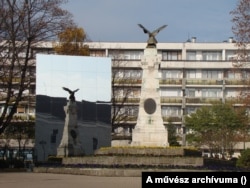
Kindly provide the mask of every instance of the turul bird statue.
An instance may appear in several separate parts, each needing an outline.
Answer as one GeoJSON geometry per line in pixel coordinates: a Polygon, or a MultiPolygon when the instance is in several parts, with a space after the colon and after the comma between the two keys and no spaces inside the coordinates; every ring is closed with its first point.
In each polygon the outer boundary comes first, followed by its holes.
{"type": "Polygon", "coordinates": [[[75,92],[76,92],[80,89],[72,90],[71,90],[65,87],[62,87],[64,90],[69,92],[70,96],[69,97],[70,101],[75,102],[75,92]]]}
{"type": "Polygon", "coordinates": [[[155,37],[159,32],[167,26],[168,25],[164,25],[155,30],[151,32],[144,27],[143,25],[139,24],[138,25],[139,27],[143,29],[144,33],[147,33],[149,37],[147,43],[147,47],[155,48],[156,46],[157,41],[155,37]]]}

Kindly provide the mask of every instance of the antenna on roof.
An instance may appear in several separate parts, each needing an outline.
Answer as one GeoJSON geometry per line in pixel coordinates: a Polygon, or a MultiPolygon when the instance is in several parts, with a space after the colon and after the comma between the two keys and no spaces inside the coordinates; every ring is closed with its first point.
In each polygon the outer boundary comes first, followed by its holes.
{"type": "Polygon", "coordinates": [[[186,42],[191,42],[191,40],[188,32],[188,38],[186,42]]]}

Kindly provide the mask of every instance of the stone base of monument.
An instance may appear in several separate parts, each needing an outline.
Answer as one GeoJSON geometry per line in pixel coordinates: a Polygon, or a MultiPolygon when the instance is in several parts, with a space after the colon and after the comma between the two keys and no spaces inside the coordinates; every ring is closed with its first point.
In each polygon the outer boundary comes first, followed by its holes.
{"type": "Polygon", "coordinates": [[[117,177],[115,176],[124,177],[140,177],[143,172],[198,172],[212,171],[210,170],[203,169],[204,165],[204,160],[201,156],[201,152],[193,149],[179,148],[172,148],[156,147],[158,148],[143,147],[139,147],[114,147],[102,148],[96,151],[93,156],[73,157],[66,157],[62,158],[63,167],[60,168],[56,167],[40,167],[34,168],[33,172],[44,173],[74,174],[75,175],[103,176],[107,177],[108,176],[117,177]]]}
{"type": "Polygon", "coordinates": [[[80,146],[74,145],[66,145],[68,146],[64,145],[65,146],[61,145],[57,148],[57,156],[60,157],[66,157],[79,156],[83,156],[84,154],[82,147],[79,145],[80,146]]]}
{"type": "Polygon", "coordinates": [[[138,147],[127,147],[121,148],[117,147],[110,147],[108,148],[102,148],[96,151],[94,156],[75,157],[63,158],[62,163],[66,165],[72,165],[76,164],[88,167],[111,168],[156,168],[160,168],[185,167],[189,167],[191,166],[196,167],[200,167],[204,165],[202,156],[201,152],[193,149],[177,148],[154,148],[146,147],[148,148],[138,147]]]}
{"type": "Polygon", "coordinates": [[[77,123],[77,106],[75,102],[69,101],[66,106],[64,106],[65,115],[66,115],[65,119],[65,123],[62,137],[61,142],[57,149],[57,156],[62,157],[81,156],[85,155],[84,154],[84,151],[79,137],[80,137],[78,128],[77,123]]]}
{"type": "Polygon", "coordinates": [[[136,129],[136,127],[133,131],[133,139],[131,145],[134,146],[141,146],[158,147],[166,147],[169,145],[168,142],[168,133],[166,130],[162,129],[157,129],[153,127],[152,128],[142,129],[144,130],[136,129]]]}

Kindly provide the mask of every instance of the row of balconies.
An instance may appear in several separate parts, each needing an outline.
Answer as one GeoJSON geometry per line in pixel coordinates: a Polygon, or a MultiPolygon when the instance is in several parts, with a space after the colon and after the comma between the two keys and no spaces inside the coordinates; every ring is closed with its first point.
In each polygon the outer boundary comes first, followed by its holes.
{"type": "MultiPolygon", "coordinates": [[[[210,104],[216,102],[221,102],[223,101],[228,102],[237,103],[241,104],[242,102],[240,98],[238,97],[231,97],[227,98],[217,97],[161,97],[161,103],[162,105],[167,104],[172,104],[170,103],[179,104],[183,104],[183,102],[192,104],[195,103],[195,104],[204,103],[210,104]]],[[[125,103],[124,101],[124,105],[128,104],[137,104],[140,102],[140,98],[127,98],[125,103]]],[[[122,98],[116,98],[115,97],[114,102],[118,104],[123,102],[124,100],[124,98],[120,97],[122,98]]]]}
{"type": "MultiPolygon", "coordinates": [[[[135,103],[139,103],[140,102],[140,98],[127,98],[125,103],[127,104],[132,103],[132,104],[135,103]]],[[[124,102],[124,98],[122,97],[119,97],[115,98],[112,100],[116,103],[123,103],[124,102]]]]}
{"type": "MultiPolygon", "coordinates": [[[[31,94],[23,96],[22,101],[19,102],[19,106],[30,106],[35,107],[35,100],[36,102],[35,94],[31,94]]],[[[2,95],[2,97],[0,94],[0,103],[5,103],[6,97],[7,96],[2,95]]],[[[15,97],[11,97],[10,99],[10,103],[14,102],[16,99],[15,97]]]]}
{"type": "Polygon", "coordinates": [[[140,78],[125,78],[127,79],[123,78],[116,78],[118,79],[114,79],[113,82],[115,85],[130,85],[134,84],[132,85],[139,84],[139,86],[142,82],[142,79],[140,78]]]}
{"type": "Polygon", "coordinates": [[[28,113],[30,114],[26,113],[18,113],[14,114],[14,115],[12,119],[12,122],[25,122],[30,121],[34,122],[35,120],[35,113],[28,113]]]}
{"type": "Polygon", "coordinates": [[[30,114],[24,113],[22,114],[16,114],[14,115],[12,120],[13,122],[20,121],[35,121],[35,114],[30,114]]]}
{"type": "MultiPolygon", "coordinates": [[[[35,76],[30,77],[32,76],[27,76],[27,81],[29,81],[31,83],[35,84],[36,80],[35,76]]],[[[21,79],[20,77],[13,77],[12,79],[12,83],[20,83],[21,79]]],[[[1,80],[2,83],[8,82],[9,81],[9,77],[2,77],[1,80]]]]}
{"type": "MultiPolygon", "coordinates": [[[[215,67],[219,69],[225,69],[225,68],[229,69],[229,68],[233,69],[234,67],[232,61],[218,60],[162,60],[160,63],[160,65],[161,69],[176,68],[180,69],[185,68],[192,68],[197,69],[197,67],[201,67],[205,69],[211,69],[211,67],[215,67]]],[[[140,68],[141,66],[141,59],[131,59],[133,60],[125,59],[115,59],[114,61],[113,59],[112,67],[121,69],[122,68],[140,68]]]]}
{"type": "MultiPolygon", "coordinates": [[[[250,83],[250,81],[248,80],[244,80],[226,79],[186,79],[175,79],[172,78],[168,79],[160,79],[159,82],[160,85],[184,85],[182,84],[189,85],[202,85],[206,86],[211,85],[249,85],[250,83]],[[184,84],[183,82],[184,80],[184,84]]],[[[125,84],[126,85],[132,85],[141,84],[142,82],[141,78],[121,78],[117,79],[114,79],[114,84],[117,85],[125,84]]]]}
{"type": "Polygon", "coordinates": [[[240,104],[242,103],[242,99],[238,97],[221,98],[215,97],[184,97],[186,98],[180,97],[161,97],[161,103],[162,105],[167,104],[175,103],[176,104],[183,104],[184,101],[186,105],[187,104],[200,104],[198,103],[205,104],[210,104],[216,102],[224,102],[222,101],[233,103],[240,104]]]}
{"type": "MultiPolygon", "coordinates": [[[[127,125],[129,124],[134,125],[132,124],[136,124],[137,118],[137,117],[135,114],[134,116],[130,115],[131,116],[119,115],[121,116],[117,116],[116,121],[117,123],[122,124],[126,123],[127,125]]],[[[164,124],[167,124],[171,119],[171,122],[176,123],[180,123],[182,122],[182,118],[181,114],[180,116],[176,116],[176,115],[174,116],[162,116],[164,124]]]]}

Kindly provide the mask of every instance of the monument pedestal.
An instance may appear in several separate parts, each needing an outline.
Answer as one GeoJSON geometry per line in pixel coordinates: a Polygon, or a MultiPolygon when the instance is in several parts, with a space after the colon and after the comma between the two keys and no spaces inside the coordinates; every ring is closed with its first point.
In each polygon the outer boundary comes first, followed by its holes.
{"type": "Polygon", "coordinates": [[[164,147],[168,146],[168,133],[167,129],[164,125],[161,113],[161,101],[160,101],[158,72],[159,68],[160,60],[157,55],[157,48],[146,48],[144,52],[144,56],[142,59],[142,66],[143,70],[141,91],[141,95],[139,107],[139,112],[138,116],[137,123],[132,133],[132,141],[131,146],[160,146],[164,147]]]}
{"type": "Polygon", "coordinates": [[[62,137],[61,142],[57,149],[57,156],[61,156],[65,157],[72,156],[80,156],[84,155],[84,151],[82,147],[82,145],[79,139],[79,133],[77,123],[77,107],[76,102],[70,101],[69,101],[65,107],[64,105],[64,110],[66,115],[64,128],[62,137]]]}

